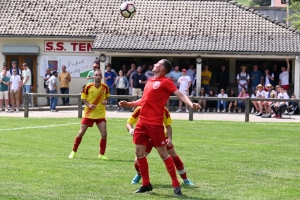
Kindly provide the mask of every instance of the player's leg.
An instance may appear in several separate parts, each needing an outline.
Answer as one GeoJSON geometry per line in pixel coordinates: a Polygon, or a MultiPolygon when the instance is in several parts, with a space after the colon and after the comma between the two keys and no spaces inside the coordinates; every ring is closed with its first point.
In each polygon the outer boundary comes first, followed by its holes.
{"type": "Polygon", "coordinates": [[[107,158],[108,157],[104,156],[106,150],[107,138],[107,131],[106,120],[104,119],[102,119],[99,121],[100,123],[97,122],[97,126],[99,130],[101,135],[100,144],[99,159],[103,159],[106,160],[107,158]]]}
{"type": "MultiPolygon", "coordinates": [[[[139,182],[141,178],[141,176],[140,169],[139,169],[137,157],[135,157],[135,159],[134,166],[136,170],[136,174],[133,179],[132,178],[131,184],[135,184],[139,183],[139,182]]],[[[149,147],[147,145],[145,155],[146,157],[151,151],[152,147],[153,146],[149,147]]]]}
{"type": "Polygon", "coordinates": [[[74,158],[75,155],[82,140],[82,138],[84,135],[89,126],[85,124],[82,123],[79,131],[76,137],[75,138],[72,151],[69,156],[69,158],[74,158]]]}

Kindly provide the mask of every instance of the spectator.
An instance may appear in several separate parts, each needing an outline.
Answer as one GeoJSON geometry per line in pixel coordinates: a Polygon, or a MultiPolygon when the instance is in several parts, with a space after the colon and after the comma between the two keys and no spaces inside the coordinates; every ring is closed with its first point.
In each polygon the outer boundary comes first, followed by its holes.
{"type": "MultiPolygon", "coordinates": [[[[298,106],[298,102],[289,102],[288,110],[286,110],[284,114],[288,115],[287,114],[293,115],[291,114],[298,114],[299,109],[298,106]]],[[[292,94],[291,97],[291,99],[296,99],[296,98],[295,94],[292,94]]]]}
{"type": "Polygon", "coordinates": [[[11,75],[10,71],[7,71],[7,68],[5,63],[3,63],[2,70],[0,74],[0,79],[2,76],[4,71],[6,71],[6,77],[10,78],[11,76],[11,75]]]}
{"type": "Polygon", "coordinates": [[[264,71],[265,71],[265,75],[263,77],[263,83],[265,91],[269,91],[268,90],[267,86],[270,85],[272,85],[274,88],[275,84],[274,79],[274,74],[268,71],[270,70],[267,68],[265,68],[264,71]]]}
{"type": "MultiPolygon", "coordinates": [[[[179,66],[175,66],[173,72],[172,70],[169,74],[169,78],[171,78],[173,82],[176,86],[179,90],[178,78],[179,80],[179,78],[182,74],[179,70],[179,66]]],[[[173,106],[178,105],[179,101],[178,100],[174,100],[172,104],[173,106]]]]}
{"type": "MultiPolygon", "coordinates": [[[[186,69],[182,69],[182,76],[179,77],[178,82],[179,87],[179,91],[185,95],[188,95],[190,86],[191,86],[191,81],[190,76],[187,75],[187,71],[186,69]]],[[[182,110],[182,100],[179,100],[179,109],[175,112],[181,112],[182,110]]],[[[187,107],[187,105],[185,105],[186,107],[186,112],[190,112],[189,111],[187,107]]]]}
{"type": "Polygon", "coordinates": [[[241,72],[239,73],[238,74],[236,78],[237,79],[238,87],[238,91],[240,94],[242,87],[245,87],[247,91],[248,87],[248,84],[250,77],[248,73],[246,71],[247,67],[245,66],[241,66],[240,69],[241,67],[241,72]]]}
{"type": "Polygon", "coordinates": [[[93,70],[89,71],[86,79],[89,81],[86,83],[90,83],[94,82],[94,74],[95,70],[100,69],[100,66],[98,62],[94,62],[93,65],[93,70]]]}
{"type": "MultiPolygon", "coordinates": [[[[237,107],[237,101],[230,101],[228,107],[228,113],[231,113],[231,107],[233,107],[233,111],[235,114],[237,107]]],[[[236,96],[233,90],[231,88],[228,93],[228,97],[236,97],[236,96]]]]}
{"type": "MultiPolygon", "coordinates": [[[[186,72],[186,75],[190,77],[191,83],[193,83],[195,76],[194,66],[195,65],[191,64],[190,63],[189,68],[186,72]]],[[[192,92],[192,87],[190,87],[187,95],[189,96],[192,92]]]]}
{"type": "MultiPolygon", "coordinates": [[[[124,77],[124,73],[123,70],[120,70],[119,72],[119,76],[116,77],[116,83],[115,81],[117,95],[126,95],[126,90],[128,89],[129,85],[129,83],[126,77],[125,75],[124,77]]],[[[117,111],[120,111],[119,103],[120,99],[119,98],[117,104],[118,106],[117,111]]],[[[125,108],[120,109],[123,111],[124,109],[125,108]]]]}
{"type": "Polygon", "coordinates": [[[137,73],[136,66],[133,62],[131,65],[131,69],[127,72],[126,76],[130,83],[129,88],[129,93],[131,96],[132,92],[131,81],[133,75],[137,73]]]}
{"type": "MultiPolygon", "coordinates": [[[[60,84],[60,90],[61,94],[69,94],[69,82],[71,81],[71,77],[70,73],[66,71],[66,67],[64,64],[62,67],[62,71],[59,75],[59,79],[58,77],[60,84]]],[[[63,105],[70,105],[69,102],[69,98],[67,98],[63,97],[62,99],[63,105]]]]}
{"type": "MultiPolygon", "coordinates": [[[[137,73],[133,74],[133,75],[130,81],[130,84],[132,88],[132,95],[134,96],[139,95],[137,96],[142,96],[143,94],[144,87],[147,81],[147,80],[146,76],[142,73],[142,69],[140,65],[137,69],[137,73]]],[[[134,108],[131,110],[134,111],[134,108]]]]}
{"type": "Polygon", "coordinates": [[[15,69],[17,74],[15,75],[19,75],[22,81],[22,74],[21,70],[17,67],[17,62],[16,61],[12,61],[12,66],[10,70],[10,74],[13,75],[13,70],[15,69]]]}
{"type": "Polygon", "coordinates": [[[253,66],[253,70],[250,74],[251,78],[250,77],[251,83],[251,87],[253,92],[254,91],[257,85],[261,84],[263,83],[262,79],[263,81],[263,75],[261,71],[259,69],[258,71],[258,66],[256,65],[253,66]]]}
{"type": "MultiPolygon", "coordinates": [[[[213,110],[211,111],[216,112],[217,102],[218,101],[208,100],[207,103],[207,112],[210,112],[211,107],[213,110]]],[[[208,97],[216,97],[214,90],[210,90],[208,97]]]]}
{"type": "Polygon", "coordinates": [[[209,90],[209,85],[211,77],[211,72],[207,69],[209,69],[209,66],[207,65],[204,66],[204,71],[202,71],[201,76],[201,87],[204,87],[206,95],[207,93],[208,95],[210,88],[209,90]]]}
{"type": "MultiPolygon", "coordinates": [[[[142,71],[142,72],[144,75],[147,70],[147,65],[145,63],[141,65],[142,71]]],[[[154,75],[153,74],[153,76],[154,76],[154,75]]]]}
{"type": "Polygon", "coordinates": [[[270,70],[271,74],[273,73],[274,75],[274,85],[272,86],[277,85],[279,84],[279,74],[280,74],[277,68],[277,64],[274,63],[273,66],[272,70],[270,70]]]}
{"type": "MultiPolygon", "coordinates": [[[[249,94],[247,92],[245,87],[242,87],[242,89],[238,96],[240,98],[244,98],[249,97],[249,94]]],[[[245,100],[238,100],[238,112],[241,113],[243,108],[244,110],[245,108],[245,100]]],[[[253,112],[254,114],[254,111],[253,112]]]]}
{"type": "MultiPolygon", "coordinates": [[[[46,94],[49,94],[50,93],[47,82],[48,80],[52,75],[50,69],[48,69],[50,68],[46,69],[46,73],[45,73],[44,77],[43,81],[44,79],[44,87],[46,91],[46,94]]],[[[50,97],[46,97],[47,101],[47,106],[51,105],[50,104],[50,97]]]]}
{"type": "Polygon", "coordinates": [[[147,80],[154,77],[154,73],[152,72],[153,68],[153,65],[149,65],[149,69],[145,72],[145,77],[146,75],[147,80]]]}
{"type": "MultiPolygon", "coordinates": [[[[288,106],[288,102],[280,101],[282,102],[277,102],[272,105],[271,108],[273,110],[274,114],[271,116],[274,118],[282,118],[282,108],[284,108],[288,106]]],[[[281,99],[289,99],[289,97],[285,91],[285,89],[284,88],[280,88],[280,93],[278,94],[278,98],[281,99]]]]}
{"type": "MultiPolygon", "coordinates": [[[[200,100],[199,99],[198,104],[202,107],[202,112],[205,112],[206,106],[206,100],[200,100]]],[[[205,89],[203,87],[200,89],[199,96],[200,97],[206,97],[209,95],[205,93],[205,89]]],[[[198,110],[200,113],[201,109],[198,110]]]]}
{"type": "Polygon", "coordinates": [[[264,118],[268,118],[271,117],[271,106],[274,102],[269,99],[273,98],[277,98],[275,97],[277,96],[275,91],[271,89],[275,88],[270,84],[269,83],[266,87],[267,91],[266,92],[266,96],[267,100],[263,102],[263,106],[265,111],[265,114],[260,117],[264,118]]]}
{"type": "Polygon", "coordinates": [[[275,89],[277,97],[280,92],[281,88],[279,85],[278,85],[276,85],[275,89]]]}
{"type": "Polygon", "coordinates": [[[124,75],[125,77],[125,75],[128,71],[126,65],[124,64],[122,66],[122,70],[124,75]]]}
{"type": "MultiPolygon", "coordinates": [[[[25,93],[30,93],[32,84],[32,75],[30,70],[27,64],[25,63],[23,63],[23,69],[25,70],[22,70],[23,83],[22,86],[22,93],[23,105],[24,107],[24,103],[25,93]]],[[[31,102],[31,98],[29,98],[29,107],[33,106],[32,105],[31,102]]]]}
{"type": "Polygon", "coordinates": [[[13,74],[10,79],[10,86],[11,106],[10,112],[14,112],[14,109],[16,109],[16,112],[19,112],[19,94],[22,83],[20,75],[17,75],[17,69],[13,69],[12,74],[13,72],[13,74]]]}
{"type": "Polygon", "coordinates": [[[8,71],[4,70],[1,72],[0,85],[0,112],[2,112],[3,99],[4,99],[5,105],[5,111],[8,112],[8,94],[10,79],[11,78],[7,77],[7,72],[8,71]]]}
{"type": "MultiPolygon", "coordinates": [[[[111,71],[111,65],[109,62],[106,67],[106,71],[104,75],[104,78],[105,82],[107,85],[109,89],[111,95],[114,95],[114,87],[116,79],[115,73],[111,71]]],[[[109,103],[110,105],[111,106],[116,103],[116,100],[114,99],[110,99],[109,103]]]]}
{"type": "MultiPolygon", "coordinates": [[[[52,73],[53,75],[49,78],[47,82],[48,82],[48,86],[49,88],[50,94],[58,94],[57,81],[58,72],[54,70],[52,73]]],[[[50,97],[50,111],[53,112],[59,112],[56,109],[57,104],[58,100],[58,98],[56,97],[50,97]]]]}
{"type": "Polygon", "coordinates": [[[289,88],[289,74],[290,68],[289,59],[286,59],[287,67],[283,66],[281,67],[282,73],[280,73],[279,78],[279,83],[280,87],[284,88],[287,92],[289,88]]]}
{"type": "MultiPolygon", "coordinates": [[[[217,112],[220,112],[221,106],[221,104],[223,109],[222,111],[223,113],[226,112],[227,102],[224,100],[218,100],[217,103],[217,112]]],[[[222,88],[220,91],[220,93],[218,95],[219,98],[226,98],[229,96],[224,92],[226,91],[222,88]]]]}
{"type": "MultiPolygon", "coordinates": [[[[251,109],[251,114],[256,114],[254,115],[258,114],[258,109],[259,111],[258,105],[257,105],[253,103],[255,101],[251,101],[251,105],[252,111],[251,109]]],[[[256,98],[256,95],[258,90],[256,89],[255,89],[251,96],[251,98],[256,98]]]]}
{"type": "MultiPolygon", "coordinates": [[[[258,90],[256,94],[256,98],[266,98],[266,93],[263,89],[263,88],[262,84],[260,84],[255,88],[258,90]]],[[[262,116],[263,114],[263,101],[259,100],[260,101],[253,101],[253,103],[255,106],[255,107],[259,109],[259,112],[255,115],[258,116],[262,116]]]]}
{"type": "Polygon", "coordinates": [[[228,71],[227,71],[225,66],[223,66],[225,65],[221,66],[221,71],[217,74],[216,81],[218,85],[218,91],[219,91],[223,88],[225,91],[226,93],[227,89],[227,88],[229,84],[229,75],[228,71]]]}

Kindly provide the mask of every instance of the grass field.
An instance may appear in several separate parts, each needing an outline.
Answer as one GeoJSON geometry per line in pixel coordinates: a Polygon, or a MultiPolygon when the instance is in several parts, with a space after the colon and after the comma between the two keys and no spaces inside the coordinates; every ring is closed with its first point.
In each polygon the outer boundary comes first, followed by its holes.
{"type": "Polygon", "coordinates": [[[245,6],[249,6],[250,4],[250,0],[234,0],[239,3],[240,3],[245,6]]]}
{"type": "MultiPolygon", "coordinates": [[[[132,194],[140,185],[131,185],[130,182],[135,173],[133,165],[134,155],[134,148],[129,135],[125,130],[126,119],[108,119],[108,141],[106,155],[110,160],[105,161],[97,159],[99,151],[99,135],[96,127],[89,129],[82,142],[75,159],[67,158],[72,149],[74,138],[78,131],[80,121],[74,118],[64,119],[46,119],[0,118],[0,145],[1,149],[0,160],[0,199],[95,199],[179,199],[173,195],[169,177],[163,164],[155,150],[148,156],[151,180],[154,190],[144,194],[132,194]]],[[[184,162],[189,178],[194,182],[195,186],[182,186],[183,195],[180,199],[220,200],[225,199],[231,200],[248,199],[254,200],[279,199],[300,199],[300,164],[299,147],[300,141],[299,124],[293,123],[254,123],[203,121],[187,121],[173,120],[173,142],[178,153],[184,162]]]]}

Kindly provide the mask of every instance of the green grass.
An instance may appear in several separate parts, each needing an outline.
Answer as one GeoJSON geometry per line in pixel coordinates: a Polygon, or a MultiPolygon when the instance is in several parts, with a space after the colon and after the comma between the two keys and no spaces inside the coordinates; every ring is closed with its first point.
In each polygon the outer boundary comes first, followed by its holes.
{"type": "Polygon", "coordinates": [[[234,0],[237,2],[245,6],[249,6],[250,4],[250,0],[234,0]]]}
{"type": "MultiPolygon", "coordinates": [[[[131,138],[125,129],[126,119],[108,119],[108,141],[106,155],[110,160],[105,161],[97,159],[99,151],[99,134],[96,127],[89,129],[80,146],[75,159],[67,158],[72,149],[74,139],[79,129],[79,120],[74,118],[56,119],[46,119],[0,118],[0,199],[95,199],[179,199],[173,196],[169,178],[163,163],[155,150],[148,157],[150,169],[151,182],[154,187],[153,192],[142,194],[133,194],[139,185],[131,185],[130,182],[135,173],[133,165],[134,155],[134,148],[131,138]],[[56,125],[52,127],[41,127],[47,125],[56,125]],[[13,130],[3,130],[8,128],[13,130]]],[[[253,200],[280,199],[300,199],[300,162],[299,149],[300,139],[298,123],[245,123],[241,122],[187,121],[174,120],[173,125],[174,144],[177,152],[184,162],[189,178],[195,183],[195,187],[181,186],[184,195],[181,199],[201,199],[206,200],[225,199],[230,200],[249,199],[253,200]]]]}

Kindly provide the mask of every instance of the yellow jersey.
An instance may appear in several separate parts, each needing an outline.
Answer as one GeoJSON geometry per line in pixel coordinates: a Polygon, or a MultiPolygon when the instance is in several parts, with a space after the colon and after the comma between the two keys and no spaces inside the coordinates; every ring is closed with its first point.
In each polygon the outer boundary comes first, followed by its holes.
{"type": "MultiPolygon", "coordinates": [[[[141,106],[138,106],[134,111],[132,115],[128,118],[127,123],[131,124],[132,125],[136,124],[139,118],[141,106]]],[[[168,109],[165,106],[164,109],[164,114],[163,125],[166,127],[171,125],[172,124],[172,120],[168,109]]],[[[165,131],[165,137],[167,137],[166,130],[165,131]]]]}
{"type": "Polygon", "coordinates": [[[85,106],[84,111],[84,118],[97,119],[105,118],[106,114],[105,104],[104,106],[102,103],[102,101],[110,97],[110,94],[108,86],[104,83],[101,83],[100,87],[98,88],[94,86],[94,83],[88,83],[84,88],[81,95],[81,99],[84,100],[88,101],[91,104],[93,104],[97,106],[93,109],[91,109],[87,106],[85,106]]]}
{"type": "Polygon", "coordinates": [[[211,72],[209,71],[202,71],[201,76],[201,84],[208,85],[210,81],[202,79],[205,77],[208,77],[210,80],[211,76],[211,72]]]}

